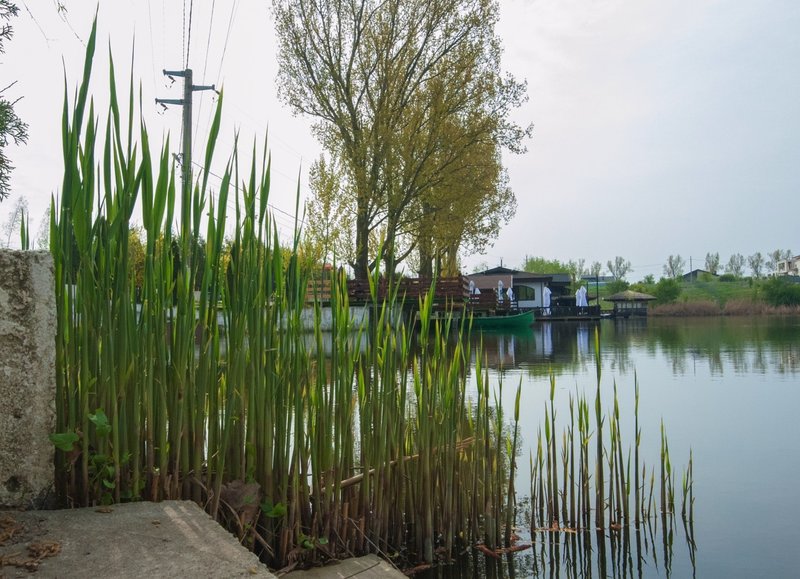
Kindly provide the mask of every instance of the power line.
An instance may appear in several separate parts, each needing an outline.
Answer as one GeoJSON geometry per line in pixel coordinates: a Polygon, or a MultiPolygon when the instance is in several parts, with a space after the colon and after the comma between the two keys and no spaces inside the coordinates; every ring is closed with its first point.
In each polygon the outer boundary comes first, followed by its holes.
{"type": "MultiPolygon", "coordinates": [[[[207,43],[205,53],[203,73],[203,78],[206,78],[208,62],[214,17],[215,7],[216,0],[212,0],[212,4],[207,37],[207,43]]],[[[201,93],[197,117],[195,123],[195,144],[199,131],[199,124],[204,102],[204,94],[201,93]]]]}
{"type": "Polygon", "coordinates": [[[150,41],[151,55],[151,70],[153,78],[153,89],[156,90],[156,76],[155,71],[156,71],[154,51],[154,45],[153,32],[152,19],[151,0],[148,0],[148,25],[150,41]]]}
{"type": "Polygon", "coordinates": [[[193,17],[193,0],[190,0],[189,18],[188,27],[188,36],[186,48],[186,66],[188,69],[191,44],[191,37],[193,17]]]}
{"type": "MultiPolygon", "coordinates": [[[[294,222],[295,220],[300,224],[305,225],[305,218],[298,218],[293,214],[279,208],[268,202],[267,206],[272,210],[285,216],[291,218],[294,222]]],[[[209,169],[206,169],[203,165],[196,161],[192,161],[192,164],[222,182],[223,177],[209,169]]],[[[235,207],[231,207],[232,200],[229,200],[228,205],[229,208],[233,209],[235,207]]]]}
{"type": "Polygon", "coordinates": [[[183,0],[182,21],[182,37],[181,46],[183,67],[184,69],[188,67],[188,64],[185,58],[184,48],[186,45],[186,0],[183,0]]]}
{"type": "Polygon", "coordinates": [[[224,44],[217,76],[216,81],[218,84],[221,74],[222,68],[225,58],[232,28],[233,21],[234,19],[238,4],[238,0],[234,0],[231,6],[231,10],[224,44]]]}

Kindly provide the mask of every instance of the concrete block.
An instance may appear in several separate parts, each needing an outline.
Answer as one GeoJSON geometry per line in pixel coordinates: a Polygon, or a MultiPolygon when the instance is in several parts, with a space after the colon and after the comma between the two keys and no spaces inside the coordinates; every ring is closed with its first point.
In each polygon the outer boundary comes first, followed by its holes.
{"type": "Polygon", "coordinates": [[[55,427],[55,348],[56,312],[54,286],[53,260],[49,252],[27,252],[0,250],[0,505],[11,507],[38,506],[52,487],[54,476],[54,448],[48,437],[55,427]]]}

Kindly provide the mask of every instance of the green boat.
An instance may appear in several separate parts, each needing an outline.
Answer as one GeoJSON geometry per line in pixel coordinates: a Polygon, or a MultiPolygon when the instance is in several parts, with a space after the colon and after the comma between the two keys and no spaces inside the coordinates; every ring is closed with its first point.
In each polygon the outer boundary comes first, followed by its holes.
{"type": "Polygon", "coordinates": [[[474,328],[491,329],[519,328],[531,326],[535,322],[534,312],[531,310],[516,314],[500,315],[473,315],[473,319],[472,324],[474,328]]]}

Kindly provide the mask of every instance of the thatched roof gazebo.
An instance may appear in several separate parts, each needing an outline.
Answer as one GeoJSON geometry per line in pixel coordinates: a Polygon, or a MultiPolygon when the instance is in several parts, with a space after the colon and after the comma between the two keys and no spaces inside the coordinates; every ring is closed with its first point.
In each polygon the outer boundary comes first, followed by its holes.
{"type": "Polygon", "coordinates": [[[647,303],[656,299],[655,296],[631,290],[625,290],[625,291],[614,294],[605,298],[606,301],[614,302],[614,315],[618,317],[643,316],[647,316],[647,303]]]}

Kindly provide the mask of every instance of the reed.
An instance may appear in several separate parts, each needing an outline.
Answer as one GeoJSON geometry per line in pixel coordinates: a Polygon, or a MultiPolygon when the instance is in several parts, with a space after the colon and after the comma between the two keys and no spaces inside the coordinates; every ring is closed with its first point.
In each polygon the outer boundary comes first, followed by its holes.
{"type": "MultiPolygon", "coordinates": [[[[544,410],[544,445],[540,432],[536,452],[531,454],[531,533],[565,531],[572,532],[609,529],[614,532],[626,532],[631,523],[637,530],[642,523],[653,518],[654,494],[657,488],[661,516],[671,518],[675,511],[674,473],[670,457],[666,430],[662,421],[658,485],[656,481],[655,469],[651,469],[649,494],[646,487],[647,469],[639,454],[642,432],[639,422],[639,380],[635,377],[634,402],[634,435],[633,450],[624,446],[621,424],[622,420],[616,383],[613,388],[613,402],[609,414],[603,411],[600,387],[601,372],[598,367],[598,381],[594,399],[594,423],[589,412],[590,401],[586,396],[577,393],[569,397],[569,422],[563,430],[561,460],[556,459],[557,430],[554,401],[555,379],[551,376],[549,401],[544,410]],[[595,448],[594,461],[589,448],[593,438],[595,448]],[[558,487],[557,478],[560,470],[563,485],[558,487]],[[574,431],[577,417],[577,439],[574,431]],[[560,499],[562,507],[559,514],[558,503],[560,499]]],[[[682,518],[691,524],[693,518],[693,468],[691,454],[682,481],[682,518]]],[[[599,347],[596,345],[596,364],[600,365],[599,347]]]]}
{"type": "MultiPolygon", "coordinates": [[[[55,263],[57,311],[57,491],[70,507],[131,500],[192,499],[226,524],[267,563],[278,568],[316,559],[371,552],[406,552],[409,559],[432,562],[440,551],[446,559],[462,543],[509,544],[515,504],[514,472],[518,441],[519,389],[509,438],[505,414],[476,353],[475,394],[469,396],[469,324],[432,320],[433,293],[418,303],[422,328],[416,345],[407,325],[397,320],[404,299],[391,284],[387,299],[378,295],[378,272],[371,281],[373,297],[367,322],[357,322],[341,274],[330,276],[330,333],[324,333],[320,301],[306,298],[309,279],[317,275],[299,250],[300,231],[296,228],[291,248],[281,247],[268,207],[271,166],[265,143],[240,156],[238,141],[213,192],[205,169],[182,196],[178,191],[168,138],[157,152],[135,110],[142,105],[131,80],[124,118],[118,97],[113,60],[109,73],[110,106],[102,125],[88,94],[97,32],[94,27],[88,41],[82,82],[72,100],[65,90],[62,128],[64,175],[60,198],[52,202],[50,240],[55,263]],[[139,285],[129,245],[135,221],[143,223],[144,279],[139,285]],[[303,331],[307,316],[313,316],[313,331],[303,331]]],[[[221,96],[210,132],[203,166],[211,167],[223,109],[221,96]]]]}

